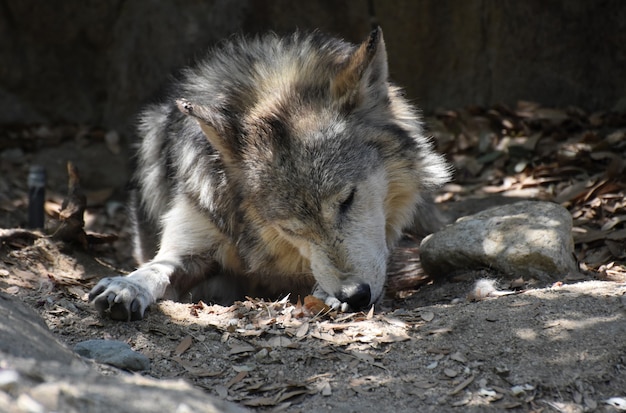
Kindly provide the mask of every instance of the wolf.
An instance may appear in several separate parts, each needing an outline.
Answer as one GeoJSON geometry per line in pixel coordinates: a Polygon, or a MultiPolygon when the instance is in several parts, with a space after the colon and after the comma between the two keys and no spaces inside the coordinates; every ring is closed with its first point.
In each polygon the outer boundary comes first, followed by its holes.
{"type": "Polygon", "coordinates": [[[387,57],[382,29],[377,28],[358,46],[316,31],[281,37],[273,33],[252,38],[240,37],[226,41],[207,58],[184,70],[171,86],[164,101],[148,106],[140,117],[135,194],[131,199],[134,230],[134,253],[140,267],[128,275],[102,279],[88,295],[100,313],[121,321],[142,319],[146,309],[159,298],[229,304],[248,295],[270,298],[283,294],[304,295],[311,294],[344,311],[364,309],[380,299],[384,289],[388,256],[406,229],[434,229],[435,210],[429,195],[450,179],[449,166],[424,134],[418,111],[403,97],[402,90],[389,81],[387,57]]]}

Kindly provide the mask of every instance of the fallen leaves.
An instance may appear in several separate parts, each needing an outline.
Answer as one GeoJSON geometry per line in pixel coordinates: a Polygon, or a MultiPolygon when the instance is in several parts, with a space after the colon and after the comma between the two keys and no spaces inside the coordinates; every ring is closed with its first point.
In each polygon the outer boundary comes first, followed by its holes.
{"type": "MultiPolygon", "coordinates": [[[[193,320],[193,326],[202,326],[203,335],[209,329],[219,332],[221,339],[214,339],[227,345],[227,351],[220,353],[229,361],[231,374],[205,365],[202,357],[194,349],[198,334],[191,332],[179,339],[170,357],[201,385],[203,377],[226,376],[219,386],[211,386],[212,390],[222,397],[233,400],[250,407],[262,408],[273,407],[277,409],[289,405],[304,395],[319,394],[325,397],[333,395],[332,382],[328,377],[313,376],[309,381],[294,382],[286,375],[270,382],[258,378],[258,372],[266,369],[268,365],[282,365],[287,352],[300,352],[304,360],[319,359],[344,363],[353,371],[368,368],[389,372],[381,355],[388,346],[411,339],[410,332],[415,324],[394,317],[376,314],[372,308],[366,313],[339,313],[335,311],[321,311],[310,303],[319,304],[316,300],[293,304],[286,299],[271,302],[251,298],[228,307],[200,303],[187,305],[192,315],[185,311],[167,316],[175,321],[193,320]]],[[[366,392],[380,385],[371,379],[360,377],[349,385],[356,392],[366,392]]],[[[421,318],[415,317],[415,323],[425,323],[421,318]]]]}
{"type": "Polygon", "coordinates": [[[237,355],[243,353],[250,353],[255,351],[255,347],[249,344],[245,343],[236,343],[231,345],[229,352],[230,355],[237,355]]]}
{"type": "Polygon", "coordinates": [[[309,295],[304,298],[304,308],[310,313],[317,315],[324,315],[329,313],[333,310],[320,299],[311,295],[309,295]]]}
{"type": "Polygon", "coordinates": [[[452,396],[457,394],[464,390],[466,388],[475,380],[475,376],[472,375],[460,383],[451,390],[448,394],[448,395],[452,396]]]}
{"type": "Polygon", "coordinates": [[[611,112],[587,113],[579,108],[545,108],[536,103],[521,101],[513,108],[498,104],[491,108],[470,107],[454,111],[449,110],[439,112],[427,122],[440,147],[456,165],[455,184],[447,187],[448,191],[440,196],[441,201],[459,200],[470,195],[475,197],[488,196],[521,197],[555,201],[569,209],[574,219],[574,238],[577,256],[583,270],[595,273],[598,278],[619,281],[626,281],[626,197],[626,114],[611,112]],[[614,261],[614,266],[609,274],[600,267],[614,261]]]}
{"type": "Polygon", "coordinates": [[[174,352],[175,355],[179,356],[189,349],[189,347],[191,347],[193,340],[191,336],[186,336],[178,345],[175,349],[174,352]]]}
{"type": "MultiPolygon", "coordinates": [[[[309,338],[313,338],[336,345],[342,346],[357,342],[371,345],[375,347],[381,344],[398,342],[410,339],[409,333],[410,325],[400,320],[375,314],[371,309],[367,314],[359,313],[339,314],[335,312],[320,311],[315,301],[315,306],[303,307],[298,303],[294,305],[285,299],[273,302],[252,299],[242,302],[238,302],[229,307],[191,305],[192,312],[199,320],[227,333],[232,333],[242,338],[250,338],[256,347],[279,348],[297,348],[299,341],[309,338]]],[[[233,344],[230,350],[231,355],[255,351],[256,348],[247,343],[233,344]]]]}

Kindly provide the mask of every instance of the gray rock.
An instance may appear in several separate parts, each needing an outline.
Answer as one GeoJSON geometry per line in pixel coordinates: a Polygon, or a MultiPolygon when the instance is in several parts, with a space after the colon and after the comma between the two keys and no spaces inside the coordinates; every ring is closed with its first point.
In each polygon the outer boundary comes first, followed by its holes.
{"type": "Polygon", "coordinates": [[[509,277],[534,277],[545,282],[578,270],[573,256],[572,217],[566,209],[554,203],[526,201],[509,205],[492,208],[476,214],[461,218],[443,230],[425,238],[420,247],[422,267],[432,276],[444,276],[456,271],[488,268],[509,277]]]}
{"type": "Polygon", "coordinates": [[[98,362],[111,365],[123,369],[135,371],[146,370],[150,368],[150,361],[147,357],[140,353],[132,350],[128,344],[119,341],[107,340],[88,340],[77,344],[73,347],[75,352],[84,357],[91,358],[98,362]]]}
{"type": "Polygon", "coordinates": [[[39,360],[55,360],[61,363],[67,364],[79,359],[72,351],[54,339],[42,318],[33,310],[20,302],[14,297],[0,291],[0,359],[4,354],[24,358],[33,358],[39,360]]]}

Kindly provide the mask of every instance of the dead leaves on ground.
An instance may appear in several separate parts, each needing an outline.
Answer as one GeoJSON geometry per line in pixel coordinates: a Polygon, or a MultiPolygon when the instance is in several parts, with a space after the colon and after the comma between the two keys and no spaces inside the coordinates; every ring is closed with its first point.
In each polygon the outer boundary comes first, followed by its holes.
{"type": "MultiPolygon", "coordinates": [[[[202,327],[202,331],[210,330],[219,332],[221,338],[216,339],[229,346],[226,356],[230,361],[230,368],[226,371],[212,371],[206,366],[204,358],[194,358],[194,346],[204,353],[205,336],[199,337],[191,333],[180,339],[172,349],[171,359],[183,367],[188,375],[202,388],[203,377],[223,376],[222,384],[210,388],[219,395],[251,407],[279,407],[288,405],[306,394],[320,394],[327,396],[332,394],[332,377],[312,375],[305,381],[296,382],[287,377],[277,377],[275,382],[268,382],[266,378],[258,376],[254,371],[263,369],[266,364],[283,364],[284,352],[298,351],[303,360],[303,369],[314,360],[342,360],[350,369],[360,366],[377,370],[388,370],[382,360],[388,345],[412,339],[409,331],[434,319],[433,313],[404,320],[390,315],[375,314],[373,309],[366,313],[339,313],[323,306],[319,299],[309,296],[305,300],[292,303],[286,298],[280,301],[270,302],[250,298],[228,307],[200,303],[187,305],[192,315],[191,319],[185,314],[172,312],[167,314],[170,318],[202,327]]],[[[355,392],[363,391],[364,383],[354,383],[355,392]]]]}
{"type": "MultiPolygon", "coordinates": [[[[332,310],[317,298],[309,296],[304,300],[309,306],[301,304],[300,300],[295,304],[290,303],[287,298],[273,302],[249,298],[243,302],[238,302],[229,307],[215,305],[209,306],[201,302],[191,305],[191,312],[199,321],[215,327],[227,335],[255,341],[257,347],[275,348],[279,347],[298,348],[298,342],[310,337],[341,346],[353,343],[363,343],[376,348],[379,344],[403,341],[410,339],[407,333],[410,327],[407,323],[376,314],[371,310],[367,313],[342,313],[332,310]]],[[[244,345],[243,350],[238,347],[231,349],[231,355],[256,350],[244,345]]]]}
{"type": "Polygon", "coordinates": [[[588,113],[579,108],[556,109],[542,107],[537,103],[520,101],[514,109],[500,104],[491,108],[471,107],[456,111],[439,111],[427,122],[438,144],[456,166],[455,184],[447,186],[448,191],[439,198],[443,201],[463,199],[468,196],[494,195],[547,200],[559,203],[569,209],[574,219],[574,239],[577,257],[583,270],[593,271],[599,279],[626,281],[626,113],[606,112],[588,113]]]}

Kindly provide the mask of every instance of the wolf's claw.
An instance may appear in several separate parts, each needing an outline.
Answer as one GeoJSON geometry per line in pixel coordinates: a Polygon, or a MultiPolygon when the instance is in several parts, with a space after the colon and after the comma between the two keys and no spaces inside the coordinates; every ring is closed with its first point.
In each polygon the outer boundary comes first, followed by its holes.
{"type": "Polygon", "coordinates": [[[149,292],[141,285],[125,277],[109,277],[103,279],[93,288],[89,294],[89,300],[94,302],[95,307],[101,316],[108,315],[111,319],[123,321],[136,320],[142,319],[147,308],[154,300],[149,292]]]}
{"type": "Polygon", "coordinates": [[[324,303],[334,310],[337,310],[343,312],[347,312],[351,311],[351,307],[345,302],[340,301],[339,299],[334,296],[327,293],[319,287],[316,287],[313,293],[314,296],[324,301],[324,303]]]}
{"type": "Polygon", "coordinates": [[[332,309],[337,310],[341,312],[349,312],[354,310],[348,303],[344,302],[342,302],[336,298],[331,296],[330,296],[325,300],[325,304],[332,308],[332,309]]]}
{"type": "Polygon", "coordinates": [[[347,303],[343,303],[335,297],[330,295],[324,300],[325,304],[332,308],[334,310],[342,309],[340,310],[343,311],[343,304],[347,303]]]}

